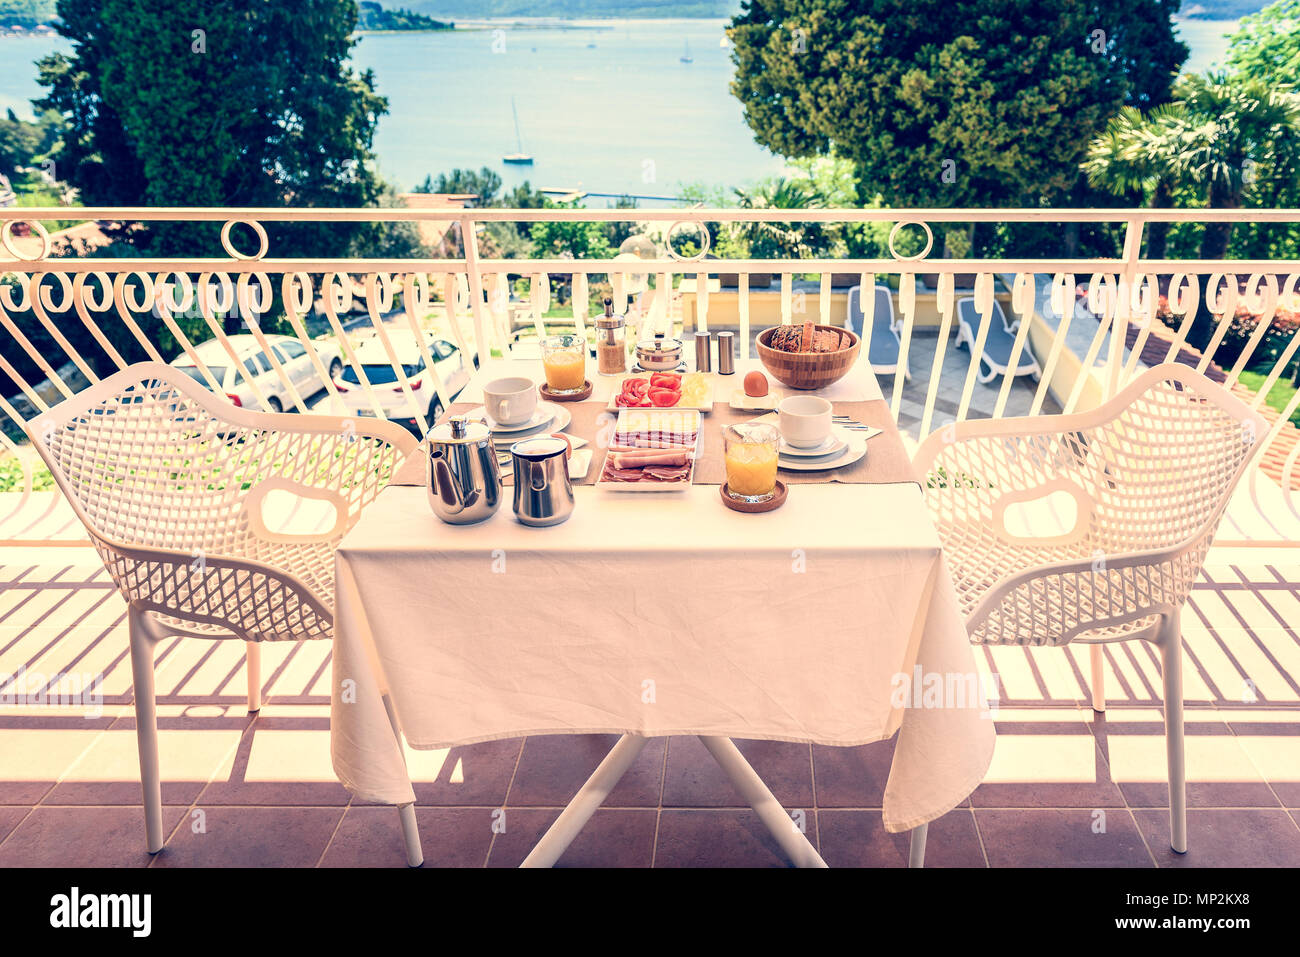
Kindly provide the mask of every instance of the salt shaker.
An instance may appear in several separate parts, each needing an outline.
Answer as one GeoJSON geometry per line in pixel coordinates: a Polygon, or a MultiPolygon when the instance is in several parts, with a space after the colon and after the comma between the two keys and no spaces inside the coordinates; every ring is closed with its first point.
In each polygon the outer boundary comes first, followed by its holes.
{"type": "Polygon", "coordinates": [[[695,333],[696,371],[701,372],[709,372],[711,368],[711,340],[709,331],[695,333]]]}
{"type": "Polygon", "coordinates": [[[722,375],[730,375],[735,373],[733,350],[734,333],[727,331],[722,331],[717,334],[718,366],[718,372],[722,375]]]}

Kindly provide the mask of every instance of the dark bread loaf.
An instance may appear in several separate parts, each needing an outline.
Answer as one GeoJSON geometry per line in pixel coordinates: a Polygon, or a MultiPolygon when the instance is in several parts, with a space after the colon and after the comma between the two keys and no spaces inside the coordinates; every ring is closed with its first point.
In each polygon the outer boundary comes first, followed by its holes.
{"type": "Polygon", "coordinates": [[[784,325],[776,327],[770,335],[766,345],[775,350],[794,353],[808,351],[816,353],[825,353],[834,352],[852,345],[852,337],[838,329],[816,328],[811,322],[801,325],[784,325]],[[812,349],[806,349],[804,345],[805,330],[812,331],[812,349]]]}
{"type": "Polygon", "coordinates": [[[768,344],[771,349],[788,352],[800,352],[801,336],[799,327],[791,325],[783,325],[775,328],[769,338],[768,344]]]}

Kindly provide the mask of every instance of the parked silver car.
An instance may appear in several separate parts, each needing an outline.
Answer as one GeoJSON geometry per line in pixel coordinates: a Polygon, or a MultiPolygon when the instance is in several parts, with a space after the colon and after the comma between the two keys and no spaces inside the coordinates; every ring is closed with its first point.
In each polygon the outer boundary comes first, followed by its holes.
{"type": "MultiPolygon", "coordinates": [[[[228,398],[237,406],[259,408],[257,397],[249,381],[253,380],[266,398],[269,411],[280,412],[293,406],[293,398],[274,368],[267,354],[251,334],[239,334],[226,337],[240,363],[232,363],[230,354],[220,341],[214,338],[199,344],[193,349],[228,398]]],[[[325,388],[325,382],[318,373],[305,345],[296,338],[279,335],[266,335],[266,339],[290,382],[304,400],[325,388]]],[[[331,379],[336,377],[344,370],[340,349],[328,341],[313,341],[311,345],[331,379]]],[[[169,363],[206,387],[210,383],[187,353],[169,363]]]]}

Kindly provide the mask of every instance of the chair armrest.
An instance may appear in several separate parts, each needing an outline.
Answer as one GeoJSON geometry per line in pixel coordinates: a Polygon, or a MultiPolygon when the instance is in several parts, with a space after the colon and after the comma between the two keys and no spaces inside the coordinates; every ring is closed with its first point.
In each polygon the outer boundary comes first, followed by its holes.
{"type": "Polygon", "coordinates": [[[1087,467],[1090,451],[1081,431],[1046,427],[1040,416],[1015,419],[967,421],[943,427],[925,439],[912,461],[923,482],[922,492],[936,523],[982,527],[1011,544],[1068,544],[1081,541],[1093,531],[1101,490],[1097,488],[1097,469],[1087,467]],[[1004,520],[1008,510],[1062,495],[1072,498],[1077,516],[1071,528],[1053,536],[1034,536],[1032,542],[1008,529],[1004,520]]]}
{"type": "Polygon", "coordinates": [[[1173,547],[1110,555],[1099,553],[1090,559],[1046,564],[1015,572],[993,585],[967,617],[967,631],[977,641],[995,644],[1026,644],[1025,636],[1032,635],[1034,645],[1063,645],[1086,631],[1116,626],[1175,611],[1186,600],[1207,553],[1212,535],[1201,533],[1173,547]]]}
{"type": "Polygon", "coordinates": [[[92,532],[92,542],[125,600],[139,608],[196,623],[226,628],[248,641],[328,637],[334,614],[328,602],[291,574],[252,559],[209,553],[197,548],[192,554],[173,549],[137,546],[113,541],[92,532]]]}
{"type": "Polygon", "coordinates": [[[404,460],[418,449],[419,441],[405,429],[391,422],[361,418],[257,412],[255,439],[247,440],[249,458],[265,457],[275,464],[251,482],[241,497],[241,507],[248,513],[250,534],[263,541],[337,541],[356,522],[362,509],[389,483],[404,460]],[[331,530],[317,535],[284,535],[268,531],[258,510],[266,494],[277,489],[309,499],[326,499],[334,504],[340,515],[331,530]],[[305,464],[290,460],[305,456],[305,464]]]}

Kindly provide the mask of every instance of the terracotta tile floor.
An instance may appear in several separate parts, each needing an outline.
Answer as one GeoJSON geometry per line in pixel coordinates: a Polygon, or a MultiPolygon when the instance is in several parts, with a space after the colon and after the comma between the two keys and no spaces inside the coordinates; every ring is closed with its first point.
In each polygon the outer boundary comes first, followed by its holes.
{"type": "MultiPolygon", "coordinates": [[[[248,717],[243,702],[242,648],[233,643],[172,642],[161,651],[158,681],[167,850],[152,860],[144,853],[123,605],[88,549],[57,548],[0,551],[0,682],[18,670],[102,674],[103,713],[86,716],[81,707],[0,705],[0,865],[188,866],[253,865],[313,866],[404,865],[396,811],[352,800],[334,778],[328,760],[329,647],[317,644],[265,648],[266,703],[260,717],[248,717]]],[[[1107,648],[1109,711],[1097,717],[1087,705],[1087,649],[980,649],[976,660],[999,677],[998,747],[988,778],[969,800],[931,826],[927,860],[930,866],[1300,866],[1300,550],[1216,549],[1184,615],[1191,851],[1181,859],[1169,851],[1157,658],[1144,646],[1107,648]]],[[[610,736],[543,736],[434,752],[408,752],[427,864],[444,866],[516,866],[615,740],[610,736]]],[[[785,858],[693,738],[652,743],[560,862],[572,866],[784,866],[785,858]]],[[[879,813],[893,742],[848,749],[740,740],[737,744],[832,866],[904,866],[908,836],[885,834],[879,813]]]]}

